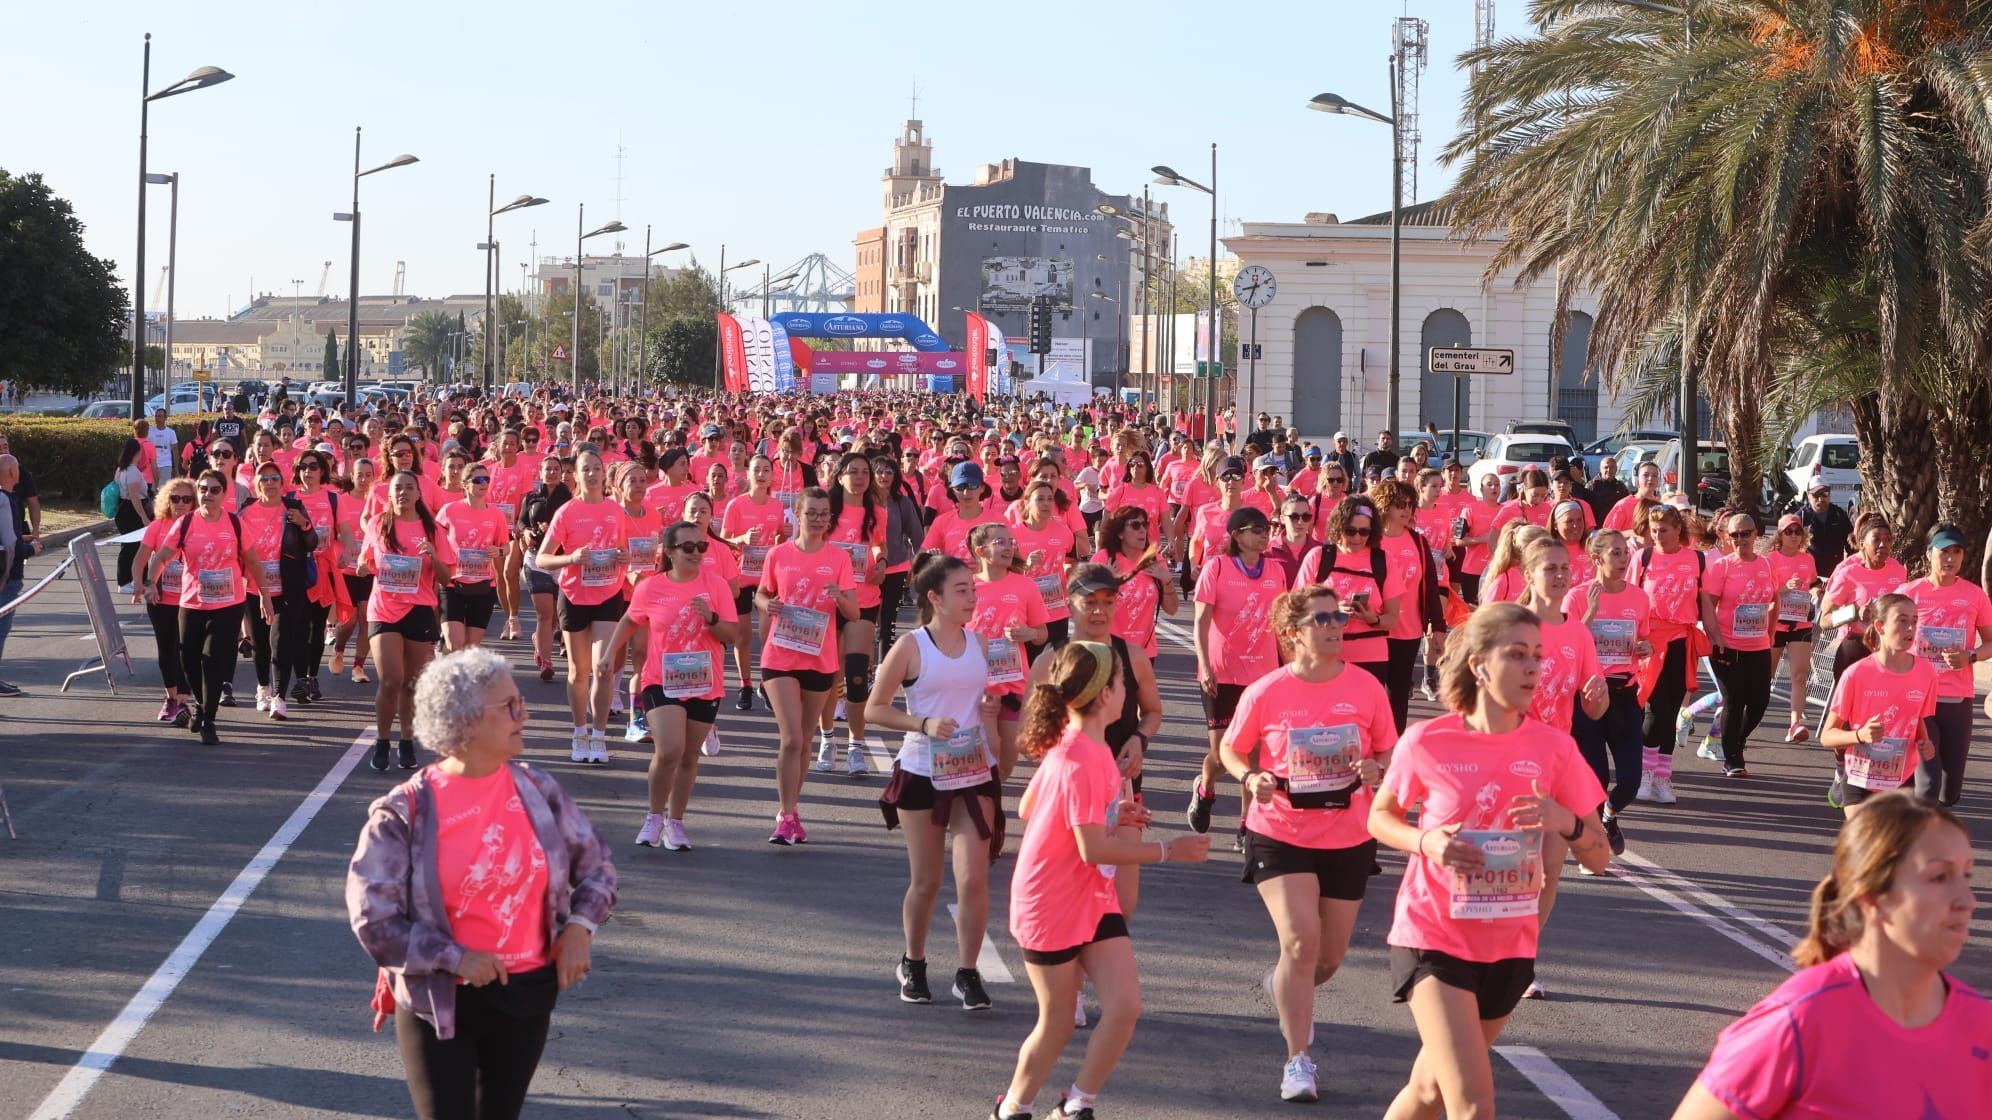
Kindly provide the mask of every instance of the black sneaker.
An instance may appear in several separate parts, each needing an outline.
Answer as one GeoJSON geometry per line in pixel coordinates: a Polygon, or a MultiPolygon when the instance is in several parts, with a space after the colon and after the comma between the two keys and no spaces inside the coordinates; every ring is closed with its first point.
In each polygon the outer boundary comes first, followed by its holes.
{"type": "Polygon", "coordinates": [[[198,738],[205,718],[199,711],[195,710],[191,714],[189,720],[184,724],[180,725],[198,738]]]}
{"type": "Polygon", "coordinates": [[[739,689],[735,707],[738,711],[747,712],[754,710],[754,698],[753,689],[744,686],[739,689]]]}
{"type": "Polygon", "coordinates": [[[1748,779],[1750,776],[1747,768],[1741,766],[1731,767],[1725,765],[1722,770],[1724,777],[1735,779],[1748,779]]]}
{"type": "Polygon", "coordinates": [[[1089,1106],[1073,1109],[1069,1108],[1065,1101],[1061,1100],[1060,1104],[1050,1116],[1059,1120],[1095,1120],[1094,1109],[1089,1106]]]}
{"type": "Polygon", "coordinates": [[[389,769],[390,743],[388,739],[378,738],[376,742],[370,761],[370,768],[377,772],[384,772],[389,769]]]}
{"type": "Polygon", "coordinates": [[[991,1000],[983,986],[979,971],[974,969],[958,969],[955,975],[952,991],[954,996],[960,999],[964,1010],[976,1011],[991,1009],[991,1000]]]}
{"type": "Polygon", "coordinates": [[[172,721],[173,726],[184,729],[189,727],[195,715],[191,706],[183,703],[178,710],[172,721]]]}
{"type": "Polygon", "coordinates": [[[899,998],[904,1002],[918,1004],[929,1004],[932,999],[926,976],[926,961],[914,960],[903,956],[894,971],[900,985],[899,998]]]}
{"type": "Polygon", "coordinates": [[[314,674],[304,679],[309,701],[316,703],[324,698],[317,676],[314,674]]]}
{"type": "Polygon", "coordinates": [[[235,707],[236,703],[231,683],[222,683],[220,691],[219,706],[226,707],[235,707]]]}
{"type": "Polygon", "coordinates": [[[1215,799],[1214,795],[1205,788],[1200,777],[1193,786],[1192,799],[1186,813],[1189,828],[1196,833],[1203,834],[1209,831],[1215,799]]]}
{"type": "Polygon", "coordinates": [[[403,740],[398,743],[398,767],[403,770],[412,770],[417,768],[417,744],[409,740],[403,740]]]}
{"type": "Polygon", "coordinates": [[[292,701],[301,705],[308,705],[313,701],[303,678],[298,678],[290,690],[290,697],[292,701]]]}
{"type": "Polygon", "coordinates": [[[220,741],[213,722],[212,718],[206,718],[201,721],[199,736],[199,740],[202,745],[210,746],[219,745],[220,741]]]}
{"type": "Polygon", "coordinates": [[[1603,819],[1603,823],[1610,849],[1613,855],[1623,855],[1626,846],[1626,842],[1615,816],[1608,816],[1603,819]]]}

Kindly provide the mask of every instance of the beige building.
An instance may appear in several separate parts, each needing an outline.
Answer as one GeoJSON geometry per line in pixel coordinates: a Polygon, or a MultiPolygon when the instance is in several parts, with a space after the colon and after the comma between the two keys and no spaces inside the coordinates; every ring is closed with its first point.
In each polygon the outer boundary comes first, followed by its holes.
{"type": "Polygon", "coordinates": [[[851,309],[858,314],[884,312],[885,262],[885,231],[882,226],[860,232],[854,240],[856,258],[854,298],[851,309]]]}
{"type": "Polygon", "coordinates": [[[175,380],[182,379],[196,369],[227,370],[229,376],[236,377],[262,368],[262,344],[269,327],[267,323],[209,319],[175,321],[172,328],[172,357],[175,380]]]}

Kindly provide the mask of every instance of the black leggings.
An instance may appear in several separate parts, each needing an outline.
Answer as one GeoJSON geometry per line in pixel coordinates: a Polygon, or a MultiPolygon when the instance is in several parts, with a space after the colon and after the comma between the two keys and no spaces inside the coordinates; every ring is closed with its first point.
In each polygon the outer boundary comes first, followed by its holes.
{"type": "Polygon", "coordinates": [[[147,605],[147,612],[155,639],[158,662],[164,688],[174,691],[184,691],[184,673],[182,668],[179,638],[179,606],[154,602],[147,605]]]}
{"type": "Polygon", "coordinates": [[[1973,699],[1939,701],[1932,721],[1935,727],[1935,757],[1919,763],[1914,776],[1915,790],[1921,798],[1954,807],[1960,800],[1973,723],[1973,699]]]}
{"type": "Polygon", "coordinates": [[[331,604],[317,604],[305,598],[302,605],[303,633],[296,663],[296,672],[300,677],[314,678],[318,675],[322,662],[326,639],[326,629],[330,616],[331,604]]]}
{"type": "Polygon", "coordinates": [[[1676,744],[1676,722],[1687,692],[1686,683],[1688,666],[1687,639],[1681,636],[1666,645],[1660,672],[1649,698],[1645,714],[1643,746],[1657,750],[1664,755],[1673,755],[1676,744]]]}
{"type": "Polygon", "coordinates": [[[1760,723],[1769,705],[1772,673],[1772,651],[1768,649],[1743,651],[1731,649],[1713,654],[1711,661],[1723,707],[1721,736],[1725,769],[1743,768],[1745,743],[1760,723]]]}
{"type": "Polygon", "coordinates": [[[276,620],[274,624],[264,622],[260,609],[249,613],[256,676],[259,686],[273,687],[279,695],[287,689],[293,677],[305,675],[301,667],[305,638],[306,610],[310,605],[303,595],[285,596],[275,598],[276,620]]]}
{"type": "Polygon", "coordinates": [[[888,573],[881,582],[881,608],[877,628],[878,650],[889,652],[896,638],[897,616],[911,575],[909,571],[888,573]]]}
{"type": "Polygon", "coordinates": [[[1408,707],[1414,679],[1417,657],[1423,638],[1398,639],[1390,637],[1387,641],[1388,651],[1387,674],[1384,682],[1396,727],[1400,734],[1406,729],[1408,718],[1408,707]]]}
{"type": "Polygon", "coordinates": [[[496,1007],[484,988],[457,987],[454,1037],[439,1041],[433,1028],[405,1006],[397,1008],[395,1019],[397,1041],[416,1115],[422,1120],[510,1120],[519,1116],[545,1045],[551,1012],[517,1018],[496,1007]]]}
{"type": "Polygon", "coordinates": [[[181,608],[179,612],[179,648],[184,685],[195,699],[195,705],[202,716],[211,719],[217,708],[222,684],[233,677],[244,604],[238,604],[212,609],[181,608]]]}
{"type": "MultiPolygon", "coordinates": [[[[118,555],[116,573],[116,584],[121,587],[134,582],[133,565],[140,546],[137,541],[121,545],[118,555]]],[[[143,527],[145,523],[130,501],[121,499],[114,518],[116,530],[121,535],[143,527]]]]}
{"type": "Polygon", "coordinates": [[[1585,760],[1589,763],[1600,784],[1609,790],[1608,804],[1613,815],[1620,813],[1634,800],[1642,774],[1642,752],[1641,715],[1636,686],[1610,686],[1610,705],[1601,719],[1591,720],[1579,706],[1573,713],[1573,735],[1585,760]]]}

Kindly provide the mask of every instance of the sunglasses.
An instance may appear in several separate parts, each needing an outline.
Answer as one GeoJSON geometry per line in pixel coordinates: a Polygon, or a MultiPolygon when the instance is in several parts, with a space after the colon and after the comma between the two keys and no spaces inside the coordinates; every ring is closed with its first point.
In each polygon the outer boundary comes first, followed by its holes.
{"type": "Polygon", "coordinates": [[[473,476],[466,481],[470,484],[488,484],[490,480],[489,476],[473,476]]]}
{"type": "Polygon", "coordinates": [[[684,553],[702,555],[708,551],[709,546],[708,542],[686,542],[670,546],[684,553]]]}
{"type": "Polygon", "coordinates": [[[1242,481],[1244,476],[1236,473],[1227,473],[1220,476],[1220,481],[1225,482],[1229,482],[1242,481]]]}
{"type": "Polygon", "coordinates": [[[1344,475],[1326,475],[1323,480],[1330,485],[1346,485],[1349,479],[1344,475]]]}
{"type": "Polygon", "coordinates": [[[1370,525],[1356,526],[1352,525],[1345,528],[1344,535],[1351,537],[1367,537],[1371,535],[1372,529],[1370,525]]]}
{"type": "Polygon", "coordinates": [[[262,474],[257,477],[258,484],[273,483],[281,484],[283,480],[280,475],[270,474],[262,474]]]}
{"type": "Polygon", "coordinates": [[[213,485],[204,485],[200,487],[200,494],[217,495],[224,493],[224,487],[213,485]]]}
{"type": "Polygon", "coordinates": [[[235,457],[232,452],[224,451],[215,451],[210,454],[210,459],[221,460],[231,460],[235,457]]]}
{"type": "Polygon", "coordinates": [[[1732,539],[1751,539],[1758,536],[1757,530],[1743,529],[1741,530],[1730,530],[1727,535],[1732,539]]]}
{"type": "Polygon", "coordinates": [[[1285,515],[1286,520],[1295,522],[1306,523],[1312,523],[1315,519],[1313,514],[1305,512],[1293,512],[1285,515]]]}
{"type": "Polygon", "coordinates": [[[1262,534],[1270,532],[1270,525],[1256,524],[1242,527],[1235,532],[1246,533],[1254,533],[1262,534]]]}
{"type": "Polygon", "coordinates": [[[1781,535],[1800,536],[1804,535],[1804,530],[1799,527],[1788,527],[1780,531],[1781,535]]]}
{"type": "Polygon", "coordinates": [[[1333,611],[1315,611],[1304,621],[1315,626],[1345,626],[1352,616],[1347,612],[1340,610],[1333,611]]]}
{"type": "Polygon", "coordinates": [[[309,470],[322,471],[324,468],[322,464],[316,461],[305,461],[298,464],[299,470],[309,470]]]}
{"type": "MultiPolygon", "coordinates": [[[[191,504],[194,500],[193,495],[183,494],[177,494],[169,497],[169,504],[191,504]]],[[[211,492],[219,492],[218,490],[211,492]]]]}

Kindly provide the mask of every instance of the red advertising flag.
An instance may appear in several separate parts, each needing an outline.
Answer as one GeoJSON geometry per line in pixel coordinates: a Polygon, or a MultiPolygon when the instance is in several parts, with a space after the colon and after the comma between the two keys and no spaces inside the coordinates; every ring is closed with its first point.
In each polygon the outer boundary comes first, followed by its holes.
{"type": "Polygon", "coordinates": [[[811,373],[814,358],[813,351],[800,337],[789,335],[789,347],[798,378],[805,378],[811,373]]]}
{"type": "Polygon", "coordinates": [[[747,375],[743,333],[738,320],[729,314],[721,312],[717,314],[723,362],[725,386],[728,392],[742,392],[746,389],[747,375]]]}
{"type": "Polygon", "coordinates": [[[989,377],[990,323],[979,314],[971,312],[965,314],[967,334],[966,345],[968,364],[965,390],[978,401],[986,399],[989,377]]]}

